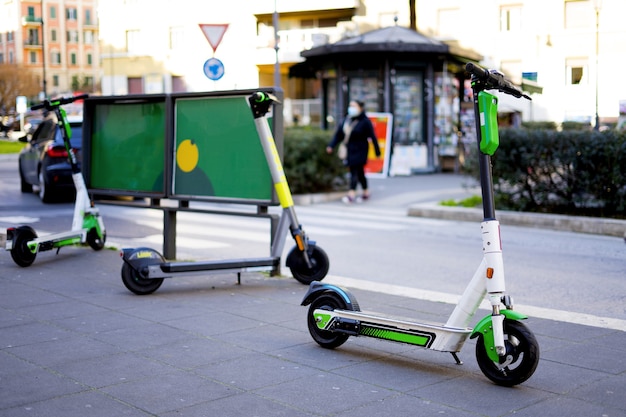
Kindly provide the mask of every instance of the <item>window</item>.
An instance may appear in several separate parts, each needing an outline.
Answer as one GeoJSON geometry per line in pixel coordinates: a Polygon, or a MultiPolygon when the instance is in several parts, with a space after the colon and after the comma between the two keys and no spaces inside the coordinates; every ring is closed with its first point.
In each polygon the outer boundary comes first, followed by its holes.
{"type": "Polygon", "coordinates": [[[500,6],[500,31],[502,32],[519,31],[521,28],[522,6],[518,5],[511,5],[507,6],[500,6]]]}
{"type": "Polygon", "coordinates": [[[83,80],[83,87],[93,87],[94,85],[94,81],[93,77],[89,76],[85,76],[83,80]]]}
{"type": "Polygon", "coordinates": [[[174,50],[182,48],[184,44],[184,27],[170,27],[170,49],[174,50]]]}
{"type": "Polygon", "coordinates": [[[33,19],[35,16],[35,12],[34,7],[30,6],[29,6],[27,10],[27,14],[28,18],[29,18],[33,19]]]}
{"type": "Polygon", "coordinates": [[[588,84],[588,58],[567,58],[566,61],[566,84],[571,85],[588,84]]]}
{"type": "Polygon", "coordinates": [[[29,29],[28,32],[28,38],[25,42],[29,45],[39,45],[39,30],[37,29],[29,29]]]}
{"type": "Polygon", "coordinates": [[[55,6],[51,6],[50,9],[50,18],[52,19],[56,19],[56,8],[55,6]]]}
{"type": "Polygon", "coordinates": [[[78,38],[78,31],[76,30],[70,30],[66,32],[67,36],[67,42],[70,43],[78,43],[79,39],[78,38]]]}
{"type": "Polygon", "coordinates": [[[0,64],[4,64],[4,54],[2,53],[0,53],[0,64]]]}
{"type": "Polygon", "coordinates": [[[71,65],[76,65],[77,63],[77,56],[75,52],[71,52],[70,55],[70,61],[71,65]]]}
{"type": "Polygon", "coordinates": [[[93,44],[94,42],[94,36],[93,31],[85,31],[84,34],[84,43],[87,44],[93,44]]]}
{"type": "Polygon", "coordinates": [[[91,19],[91,10],[87,9],[85,12],[85,24],[90,25],[94,24],[93,23],[91,19]]]}
{"type": "Polygon", "coordinates": [[[37,53],[35,51],[31,51],[29,55],[30,59],[29,58],[30,63],[37,63],[37,53]]]}
{"type": "Polygon", "coordinates": [[[91,66],[93,64],[93,60],[92,55],[93,54],[89,53],[86,55],[87,65],[91,66]]]}
{"type": "Polygon", "coordinates": [[[58,87],[59,85],[59,76],[57,75],[53,75],[52,79],[53,83],[52,83],[54,87],[58,87]]]}
{"type": "Polygon", "coordinates": [[[77,20],[77,9],[72,7],[68,7],[67,9],[66,7],[66,19],[69,20],[77,20]]]}
{"type": "Polygon", "coordinates": [[[593,26],[594,22],[595,12],[593,6],[593,2],[588,0],[587,1],[575,0],[566,0],[564,6],[564,25],[566,29],[572,29],[589,28],[593,26]]]}
{"type": "Polygon", "coordinates": [[[51,41],[56,42],[57,40],[57,33],[56,29],[52,29],[50,33],[51,35],[51,41]]]}
{"type": "Polygon", "coordinates": [[[127,31],[126,32],[126,42],[127,52],[136,52],[139,50],[140,40],[140,31],[138,30],[129,30],[127,31]]]}
{"type": "Polygon", "coordinates": [[[439,9],[437,12],[437,21],[438,35],[442,37],[448,37],[457,38],[456,34],[461,33],[465,29],[467,25],[462,16],[458,8],[453,8],[449,9],[439,9]]]}
{"type": "Polygon", "coordinates": [[[60,52],[56,51],[52,51],[50,55],[52,65],[60,65],[61,63],[61,56],[60,52]]]}

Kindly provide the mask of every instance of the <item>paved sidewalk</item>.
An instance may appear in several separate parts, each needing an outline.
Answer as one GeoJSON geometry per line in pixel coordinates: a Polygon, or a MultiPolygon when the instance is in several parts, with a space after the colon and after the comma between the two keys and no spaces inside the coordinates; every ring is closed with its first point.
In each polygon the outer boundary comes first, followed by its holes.
{"type": "MultiPolygon", "coordinates": [[[[46,251],[28,268],[17,268],[6,251],[0,257],[0,416],[82,417],[87,416],[409,416],[480,416],[577,417],[626,415],[626,336],[625,332],[532,318],[527,323],[539,340],[542,358],[534,377],[514,389],[495,386],[481,374],[474,358],[474,341],[468,341],[460,355],[465,365],[455,365],[451,355],[373,339],[353,338],[336,350],[325,350],[312,341],[306,326],[307,308],[299,305],[307,287],[290,278],[269,278],[259,274],[244,274],[241,285],[236,285],[236,275],[181,277],[167,280],[154,295],[136,296],[127,291],[120,280],[121,259],[116,251],[69,247],[55,255],[46,251]]],[[[451,312],[451,305],[354,290],[362,309],[440,322],[451,312]]]]}

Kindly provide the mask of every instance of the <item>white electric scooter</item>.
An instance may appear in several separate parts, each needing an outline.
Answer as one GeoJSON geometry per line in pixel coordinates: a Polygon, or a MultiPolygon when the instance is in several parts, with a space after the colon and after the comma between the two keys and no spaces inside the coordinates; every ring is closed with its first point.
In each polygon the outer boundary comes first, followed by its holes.
{"type": "Polygon", "coordinates": [[[512,299],[505,292],[505,281],[499,223],[495,215],[491,157],[499,145],[497,118],[497,97],[484,91],[494,89],[518,98],[530,98],[515,87],[499,72],[468,63],[466,69],[471,76],[476,124],[484,219],[481,224],[481,233],[483,245],[483,259],[457,305],[445,324],[418,323],[407,319],[392,318],[361,311],[355,297],[343,288],[329,284],[313,282],[303,300],[301,305],[310,305],[307,316],[309,332],[315,341],[323,347],[332,349],[341,345],[351,336],[366,336],[414,345],[438,351],[451,353],[458,365],[462,363],[457,356],[468,337],[477,338],[476,357],[480,368],[487,378],[502,386],[511,386],[522,383],[533,375],[539,360],[539,346],[533,333],[521,322],[526,316],[513,310],[512,299]],[[481,302],[486,295],[491,306],[492,314],[483,318],[472,328],[468,327],[481,302]]]}
{"type": "Polygon", "coordinates": [[[93,249],[97,251],[105,246],[106,234],[104,223],[98,209],[89,197],[83,177],[75,155],[70,143],[71,135],[70,125],[67,120],[67,114],[61,106],[88,97],[88,95],[83,95],[52,100],[46,100],[39,104],[32,106],[31,110],[44,109],[55,112],[72,171],[72,177],[76,191],[76,196],[71,230],[45,236],[39,237],[31,226],[24,225],[17,227],[11,227],[7,229],[6,250],[10,252],[12,258],[16,264],[22,267],[28,267],[33,263],[38,252],[56,249],[60,251],[60,247],[87,243],[93,249]]]}

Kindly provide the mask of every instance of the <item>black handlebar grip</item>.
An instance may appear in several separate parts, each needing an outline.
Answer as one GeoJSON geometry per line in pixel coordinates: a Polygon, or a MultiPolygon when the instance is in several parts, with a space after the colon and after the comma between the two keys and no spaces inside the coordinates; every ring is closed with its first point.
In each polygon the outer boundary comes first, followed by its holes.
{"type": "Polygon", "coordinates": [[[500,91],[518,98],[523,97],[530,100],[530,97],[526,95],[505,78],[503,74],[494,70],[490,71],[472,63],[466,63],[466,71],[484,83],[489,89],[497,89],[500,91]]]}
{"type": "Polygon", "coordinates": [[[82,95],[67,97],[62,97],[59,99],[51,101],[49,100],[45,100],[38,104],[31,106],[31,110],[36,110],[44,108],[48,110],[52,110],[52,109],[61,105],[68,104],[80,100],[88,98],[90,94],[80,94],[82,95]]]}
{"type": "Polygon", "coordinates": [[[466,64],[466,71],[472,75],[473,75],[480,79],[485,79],[489,76],[489,72],[481,67],[470,62],[466,64]]]}

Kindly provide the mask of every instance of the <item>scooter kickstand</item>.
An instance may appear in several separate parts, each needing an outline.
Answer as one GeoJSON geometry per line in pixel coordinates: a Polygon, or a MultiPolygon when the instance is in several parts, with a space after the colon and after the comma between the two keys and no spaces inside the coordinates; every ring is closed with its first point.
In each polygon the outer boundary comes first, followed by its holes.
{"type": "Polygon", "coordinates": [[[463,362],[460,360],[455,352],[450,352],[456,362],[457,365],[463,365],[463,362]]]}

